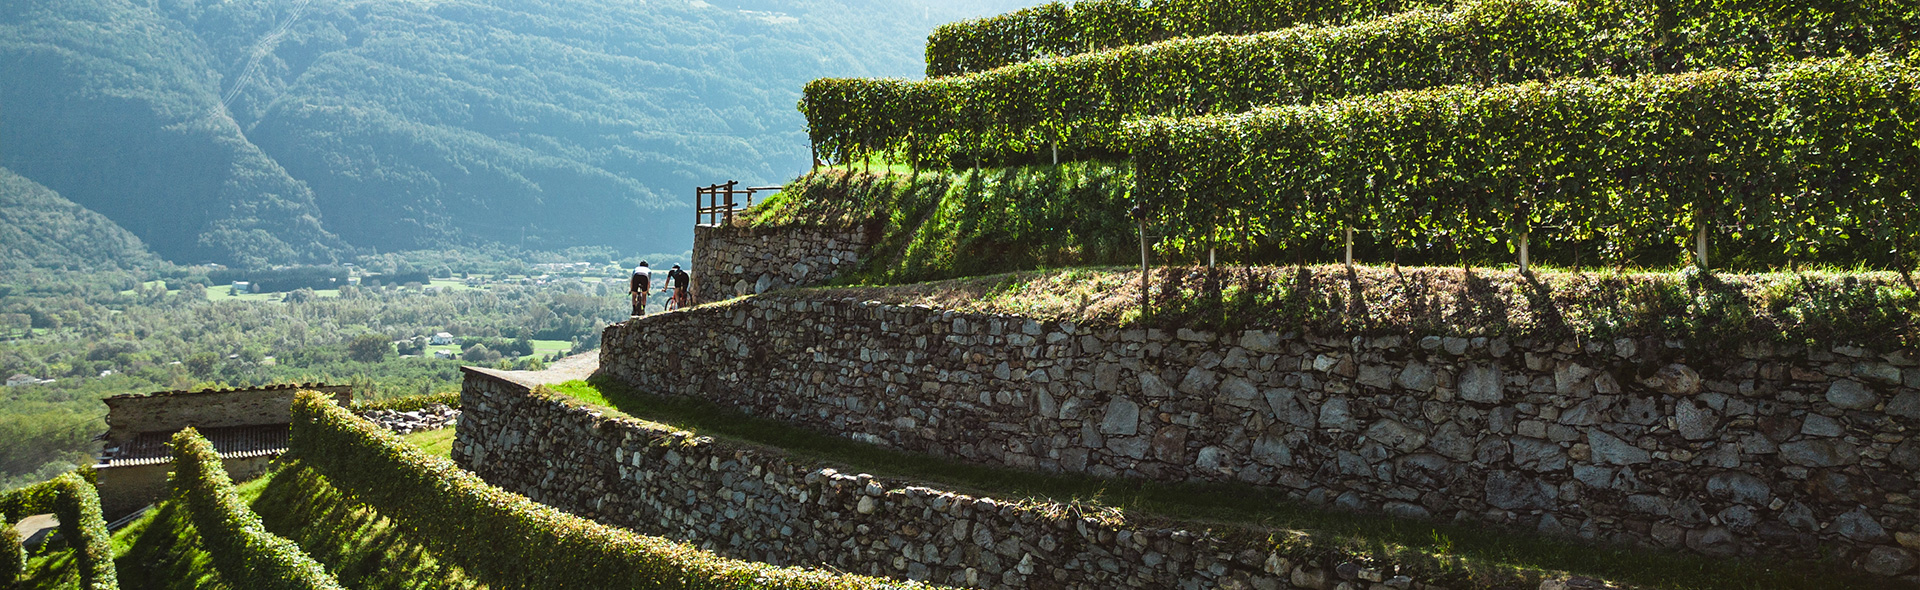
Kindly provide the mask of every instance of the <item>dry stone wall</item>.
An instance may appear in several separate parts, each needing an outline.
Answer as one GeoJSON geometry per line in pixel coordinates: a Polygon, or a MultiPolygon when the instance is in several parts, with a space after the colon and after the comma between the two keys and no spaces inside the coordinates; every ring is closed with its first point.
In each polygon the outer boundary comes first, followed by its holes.
{"type": "Polygon", "coordinates": [[[694,290],[701,301],[714,301],[778,289],[820,285],[846,271],[856,268],[872,243],[872,234],[866,226],[846,227],[807,226],[752,227],[737,226],[698,226],[695,230],[693,273],[696,283],[694,290]]]}
{"type": "Polygon", "coordinates": [[[1912,350],[1883,354],[1847,347],[1812,349],[1756,343],[1730,354],[1706,354],[1663,340],[1535,342],[1480,338],[1326,336],[1267,330],[1232,332],[1090,329],[1073,324],[846,300],[806,300],[776,294],[610,326],[603,339],[602,371],[649,391],[705,398],[752,413],[888,446],[1010,467],[1168,480],[1240,481],[1283,488],[1302,501],[1410,517],[1488,521],[1558,535],[1727,555],[1830,555],[1875,574],[1914,578],[1920,534],[1915,475],[1920,463],[1920,361],[1912,350]]]}
{"type": "Polygon", "coordinates": [[[1133,522],[1118,516],[1084,515],[1065,506],[978,498],[809,464],[775,450],[718,442],[615,417],[540,394],[500,373],[468,369],[453,459],[490,483],[578,515],[652,535],[682,540],[730,557],[783,565],[829,566],[846,571],[978,588],[1015,589],[1186,589],[1427,590],[1439,588],[1587,589],[1607,587],[1592,580],[1516,576],[1506,581],[1449,582],[1417,579],[1396,565],[1354,560],[1295,541],[1283,555],[1263,535],[1217,535],[1208,531],[1133,522]]]}

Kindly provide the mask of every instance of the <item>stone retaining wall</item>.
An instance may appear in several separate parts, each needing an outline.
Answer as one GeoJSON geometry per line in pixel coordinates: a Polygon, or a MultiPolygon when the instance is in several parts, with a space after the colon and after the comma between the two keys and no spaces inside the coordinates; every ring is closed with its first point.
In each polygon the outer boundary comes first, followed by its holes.
{"type": "Polygon", "coordinates": [[[610,326],[603,339],[602,371],[651,392],[705,398],[755,414],[888,446],[1010,467],[1168,480],[1235,480],[1279,487],[1307,502],[1411,517],[1489,521],[1551,534],[1724,555],[1833,555],[1869,572],[1913,578],[1920,531],[1914,498],[1920,455],[1920,365],[1913,350],[1880,355],[1849,347],[1815,350],[1754,344],[1735,354],[1705,354],[1668,341],[1517,342],[1499,339],[1320,336],[1261,330],[1227,333],[1110,329],[845,300],[809,301],[776,294],[610,326]]]}
{"type": "Polygon", "coordinates": [[[1394,565],[1352,560],[1303,540],[1289,538],[1285,555],[1263,534],[1220,535],[1204,530],[1143,524],[1114,515],[1086,515],[1065,505],[1008,502],[973,497],[811,465],[774,450],[713,441],[601,413],[538,393],[500,373],[468,368],[453,459],[492,484],[584,517],[654,535],[685,541],[729,557],[785,565],[828,566],[852,572],[979,588],[1013,589],[1209,589],[1412,590],[1485,588],[1568,589],[1606,588],[1598,582],[1517,576],[1505,581],[1478,578],[1474,582],[1417,580],[1394,565]]]}
{"type": "Polygon", "coordinates": [[[873,240],[869,227],[840,228],[811,226],[761,227],[731,226],[697,226],[695,230],[692,271],[695,281],[693,288],[700,301],[715,301],[777,289],[820,285],[846,271],[857,267],[873,240]]]}

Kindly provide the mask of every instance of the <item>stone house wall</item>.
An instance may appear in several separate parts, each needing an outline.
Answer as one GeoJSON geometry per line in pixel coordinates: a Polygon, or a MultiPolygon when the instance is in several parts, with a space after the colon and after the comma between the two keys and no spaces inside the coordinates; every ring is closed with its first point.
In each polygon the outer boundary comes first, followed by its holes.
{"type": "Polygon", "coordinates": [[[1074,324],[845,300],[805,300],[775,295],[614,325],[603,336],[601,371],[650,392],[704,398],[757,415],[896,448],[1009,467],[1174,481],[1233,480],[1283,488],[1302,501],[1410,517],[1488,521],[1550,534],[1726,555],[1831,555],[1878,574],[1913,576],[1920,537],[1914,474],[1920,464],[1920,357],[1911,350],[1882,355],[1847,347],[1812,350],[1755,343],[1734,354],[1711,354],[1661,340],[1533,342],[1480,338],[1316,335],[1267,330],[1232,332],[1089,329],[1074,324]]]}
{"type": "MultiPolygon", "coordinates": [[[[969,587],[1014,590],[1208,589],[1415,590],[1474,587],[1462,582],[1419,581],[1395,564],[1365,564],[1297,543],[1288,544],[1297,553],[1279,554],[1263,535],[1217,535],[1209,531],[1137,522],[1117,516],[1086,516],[1068,506],[978,498],[808,464],[778,450],[712,440],[620,418],[535,393],[506,374],[468,368],[453,460],[496,486],[578,515],[652,535],[682,540],[729,557],[781,565],[824,566],[851,572],[969,587]]],[[[1606,588],[1603,584],[1515,577],[1510,588],[1606,588]]]]}
{"type": "MultiPolygon", "coordinates": [[[[171,461],[146,465],[99,468],[98,491],[104,517],[110,521],[132,513],[148,505],[170,497],[172,493],[169,477],[174,468],[171,461]]],[[[234,483],[247,482],[266,474],[278,455],[222,459],[222,465],[234,483]]]]}
{"type": "Polygon", "coordinates": [[[699,301],[716,301],[778,289],[820,285],[846,271],[857,268],[875,238],[872,228],[864,226],[844,227],[807,226],[753,227],[735,226],[696,226],[692,261],[693,289],[699,301]]]}
{"type": "Polygon", "coordinates": [[[104,436],[110,446],[129,440],[141,433],[176,431],[186,427],[209,428],[281,424],[289,424],[292,401],[300,391],[314,390],[333,395],[342,406],[352,404],[351,387],[310,384],[289,384],[261,388],[118,395],[103,400],[108,407],[108,431],[104,436]]]}

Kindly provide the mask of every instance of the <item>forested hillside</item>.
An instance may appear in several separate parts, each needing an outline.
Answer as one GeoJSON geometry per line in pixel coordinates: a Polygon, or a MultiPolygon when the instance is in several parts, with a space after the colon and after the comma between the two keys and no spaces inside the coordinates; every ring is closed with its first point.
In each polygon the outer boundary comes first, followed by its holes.
{"type": "Polygon", "coordinates": [[[79,206],[44,187],[0,167],[0,272],[19,273],[35,269],[87,271],[157,267],[161,263],[138,238],[99,214],[79,206]]]}
{"type": "Polygon", "coordinates": [[[546,251],[591,244],[638,252],[681,251],[689,242],[690,187],[716,181],[779,182],[809,164],[804,120],[794,109],[803,82],[825,76],[913,76],[920,72],[925,35],[938,22],[1017,7],[1018,1],[757,0],[648,2],[548,0],[404,2],[387,0],[17,0],[0,9],[0,164],[118,223],[174,262],[212,261],[244,266],[335,261],[356,253],[498,243],[546,251]]]}

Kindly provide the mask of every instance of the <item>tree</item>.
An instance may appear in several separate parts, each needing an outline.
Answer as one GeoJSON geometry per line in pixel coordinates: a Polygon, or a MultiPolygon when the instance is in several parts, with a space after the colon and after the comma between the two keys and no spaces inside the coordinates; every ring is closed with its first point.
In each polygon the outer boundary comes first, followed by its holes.
{"type": "Polygon", "coordinates": [[[499,352],[493,351],[482,344],[474,344],[463,351],[461,356],[462,360],[473,362],[492,362],[500,360],[502,356],[499,352]]]}
{"type": "Polygon", "coordinates": [[[376,363],[385,359],[387,355],[393,352],[392,342],[385,335],[374,333],[359,335],[348,346],[348,355],[351,360],[366,363],[376,363]]]}
{"type": "Polygon", "coordinates": [[[205,379],[211,376],[219,360],[219,356],[206,350],[192,354],[183,362],[190,374],[197,378],[205,379]]]}

